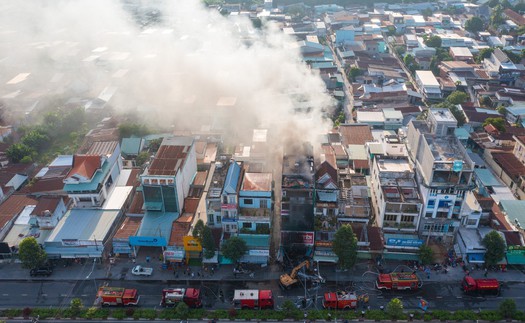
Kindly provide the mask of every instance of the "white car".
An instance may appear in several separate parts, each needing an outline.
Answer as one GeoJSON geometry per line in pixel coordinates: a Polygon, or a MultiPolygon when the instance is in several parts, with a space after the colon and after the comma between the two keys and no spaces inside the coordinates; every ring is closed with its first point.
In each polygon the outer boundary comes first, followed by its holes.
{"type": "Polygon", "coordinates": [[[133,268],[131,272],[133,275],[142,276],[151,276],[153,272],[153,268],[143,267],[139,265],[138,265],[134,267],[133,268]]]}

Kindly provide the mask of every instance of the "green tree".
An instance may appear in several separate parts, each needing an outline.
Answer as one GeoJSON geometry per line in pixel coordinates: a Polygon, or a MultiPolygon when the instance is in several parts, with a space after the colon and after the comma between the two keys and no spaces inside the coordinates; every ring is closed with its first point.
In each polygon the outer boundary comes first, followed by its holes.
{"type": "Polygon", "coordinates": [[[406,52],[406,48],[405,46],[397,45],[399,46],[395,46],[394,49],[395,53],[399,56],[401,56],[405,54],[406,52]]]}
{"type": "Polygon", "coordinates": [[[159,139],[154,139],[149,142],[148,148],[149,148],[151,152],[157,152],[160,147],[161,144],[163,140],[163,138],[157,138],[159,139]]]}
{"type": "Polygon", "coordinates": [[[196,238],[202,243],[202,241],[203,231],[205,227],[204,223],[200,218],[196,223],[192,231],[192,236],[196,238]]]}
{"type": "Polygon", "coordinates": [[[499,306],[499,310],[502,316],[507,319],[513,318],[513,317],[517,310],[517,308],[515,300],[513,299],[508,298],[501,302],[499,306]]]}
{"type": "Polygon", "coordinates": [[[457,104],[461,104],[467,101],[468,97],[468,96],[465,92],[459,91],[454,91],[447,97],[447,101],[455,105],[457,104]]]}
{"type": "Polygon", "coordinates": [[[204,258],[208,259],[213,258],[215,254],[216,248],[212,233],[211,228],[207,226],[205,226],[202,232],[202,241],[201,243],[204,250],[204,258]]]}
{"type": "Polygon", "coordinates": [[[79,298],[73,298],[70,303],[70,310],[73,317],[75,317],[79,315],[83,307],[83,304],[81,299],[79,298]]]}
{"type": "Polygon", "coordinates": [[[355,82],[357,77],[361,75],[362,73],[360,69],[356,67],[352,67],[349,69],[348,76],[353,80],[351,81],[355,82]]]}
{"type": "Polygon", "coordinates": [[[493,9],[490,18],[490,25],[494,28],[496,28],[501,25],[505,22],[505,20],[503,16],[503,8],[502,6],[498,4],[493,9]]]}
{"type": "Polygon", "coordinates": [[[175,308],[175,313],[177,317],[177,318],[182,319],[184,320],[188,318],[189,313],[189,309],[188,305],[183,302],[179,302],[175,308]]]}
{"type": "Polygon", "coordinates": [[[476,62],[478,63],[482,63],[485,58],[489,58],[494,51],[494,48],[490,47],[491,48],[484,48],[480,50],[476,58],[476,62]]]}
{"type": "Polygon", "coordinates": [[[339,261],[339,265],[344,269],[348,269],[352,268],[355,264],[357,260],[357,239],[350,225],[342,225],[336,232],[334,237],[333,244],[332,248],[334,253],[338,256],[339,261]]]}
{"type": "Polygon", "coordinates": [[[476,34],[481,31],[484,30],[484,24],[482,19],[476,16],[471,17],[473,18],[468,19],[465,23],[465,29],[470,32],[476,34]]]}
{"type": "Polygon", "coordinates": [[[494,8],[496,6],[500,3],[500,0],[489,0],[487,3],[487,4],[490,8],[494,8]]]}
{"type": "Polygon", "coordinates": [[[522,56],[511,51],[507,50],[503,50],[503,51],[512,62],[518,64],[521,62],[522,58],[522,56]]]}
{"type": "Polygon", "coordinates": [[[513,10],[517,12],[518,13],[523,14],[524,11],[525,13],[525,1],[521,1],[515,5],[513,10]]]}
{"type": "Polygon", "coordinates": [[[36,151],[41,152],[47,148],[50,139],[47,134],[43,131],[38,129],[34,129],[24,135],[22,139],[22,143],[36,151]]]}
{"type": "Polygon", "coordinates": [[[398,298],[392,298],[386,307],[386,312],[389,316],[390,318],[394,320],[401,319],[405,317],[403,311],[403,305],[402,301],[398,298]]]}
{"type": "Polygon", "coordinates": [[[292,301],[288,299],[283,302],[281,306],[283,312],[286,318],[295,318],[297,315],[299,310],[298,309],[292,301]]]}
{"type": "Polygon", "coordinates": [[[245,241],[238,237],[232,237],[224,242],[221,249],[222,255],[236,263],[245,255],[248,250],[248,248],[245,241]]]}
{"type": "Polygon", "coordinates": [[[442,44],[442,38],[436,35],[432,35],[425,40],[425,44],[430,47],[436,48],[440,48],[442,44]]]}
{"type": "Polygon", "coordinates": [[[428,246],[424,244],[422,244],[419,249],[418,251],[418,255],[419,259],[423,265],[427,265],[433,263],[434,258],[434,254],[432,249],[428,246]]]}
{"type": "Polygon", "coordinates": [[[505,125],[505,121],[502,117],[499,117],[495,118],[488,118],[484,120],[483,126],[489,125],[490,124],[495,127],[498,131],[503,132],[505,132],[506,128],[505,125]]]}
{"type": "Polygon", "coordinates": [[[20,242],[19,247],[19,258],[22,263],[23,268],[33,269],[40,267],[45,263],[47,259],[47,255],[45,251],[38,243],[34,237],[26,237],[20,242]]]}
{"type": "Polygon", "coordinates": [[[496,108],[496,109],[498,112],[499,113],[503,115],[504,116],[506,116],[507,112],[507,110],[505,106],[501,105],[496,108]]]}
{"type": "Polygon", "coordinates": [[[482,242],[486,249],[486,251],[484,259],[487,266],[493,266],[503,259],[505,255],[506,244],[504,239],[500,235],[498,232],[493,230],[489,233],[483,238],[482,242]]]}
{"type": "Polygon", "coordinates": [[[120,135],[120,138],[126,138],[134,136],[137,137],[142,137],[150,133],[148,129],[144,124],[130,123],[123,123],[118,126],[118,127],[120,135]]]}
{"type": "Polygon", "coordinates": [[[142,152],[141,151],[135,159],[135,162],[136,166],[140,166],[144,165],[144,164],[150,157],[150,153],[146,151],[142,152]]]}
{"type": "Polygon", "coordinates": [[[13,163],[17,163],[21,161],[24,157],[28,156],[32,157],[32,156],[37,153],[30,147],[22,143],[12,144],[6,151],[6,155],[13,163]]]}
{"type": "Polygon", "coordinates": [[[393,26],[388,26],[387,29],[386,35],[389,36],[394,36],[396,32],[396,28],[393,26]]]}

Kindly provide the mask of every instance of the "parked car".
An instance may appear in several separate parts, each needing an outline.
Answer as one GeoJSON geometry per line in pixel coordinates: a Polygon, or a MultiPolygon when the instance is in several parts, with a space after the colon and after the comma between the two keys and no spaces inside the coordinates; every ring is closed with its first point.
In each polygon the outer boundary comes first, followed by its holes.
{"type": "Polygon", "coordinates": [[[30,270],[30,276],[34,277],[35,276],[49,276],[51,275],[53,271],[51,267],[38,267],[40,268],[35,268],[30,270]]]}
{"type": "Polygon", "coordinates": [[[134,267],[133,266],[132,273],[133,275],[144,276],[151,276],[153,272],[153,268],[141,267],[143,266],[138,265],[134,267]]]}

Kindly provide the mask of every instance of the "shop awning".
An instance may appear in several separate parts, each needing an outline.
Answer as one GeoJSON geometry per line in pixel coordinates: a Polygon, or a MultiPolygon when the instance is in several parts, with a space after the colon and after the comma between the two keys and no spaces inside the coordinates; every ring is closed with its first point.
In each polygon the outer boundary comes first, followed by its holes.
{"type": "Polygon", "coordinates": [[[218,262],[218,251],[216,251],[213,257],[212,257],[208,259],[207,260],[204,256],[202,259],[202,263],[207,264],[217,264],[218,262]]]}
{"type": "Polygon", "coordinates": [[[523,254],[514,254],[516,255],[507,254],[506,258],[509,265],[525,265],[525,255],[523,254]]]}
{"type": "Polygon", "coordinates": [[[384,259],[393,260],[419,260],[419,256],[417,254],[411,253],[403,253],[389,252],[385,252],[383,253],[383,257],[384,259]]]}
{"type": "Polygon", "coordinates": [[[313,260],[316,262],[336,263],[338,262],[338,257],[336,256],[317,255],[314,255],[313,260]]]}
{"type": "Polygon", "coordinates": [[[484,263],[484,253],[470,253],[466,255],[469,263],[484,263]]]}

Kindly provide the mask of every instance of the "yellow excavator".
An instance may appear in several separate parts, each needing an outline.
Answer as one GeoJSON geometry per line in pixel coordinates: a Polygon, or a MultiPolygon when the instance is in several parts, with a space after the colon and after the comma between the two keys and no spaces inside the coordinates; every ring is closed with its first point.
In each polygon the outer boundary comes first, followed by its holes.
{"type": "Polygon", "coordinates": [[[304,267],[306,267],[306,269],[310,269],[310,264],[309,260],[306,260],[301,263],[295,267],[293,269],[290,274],[285,273],[280,276],[280,283],[283,288],[288,289],[299,281],[297,278],[298,272],[304,267]]]}

